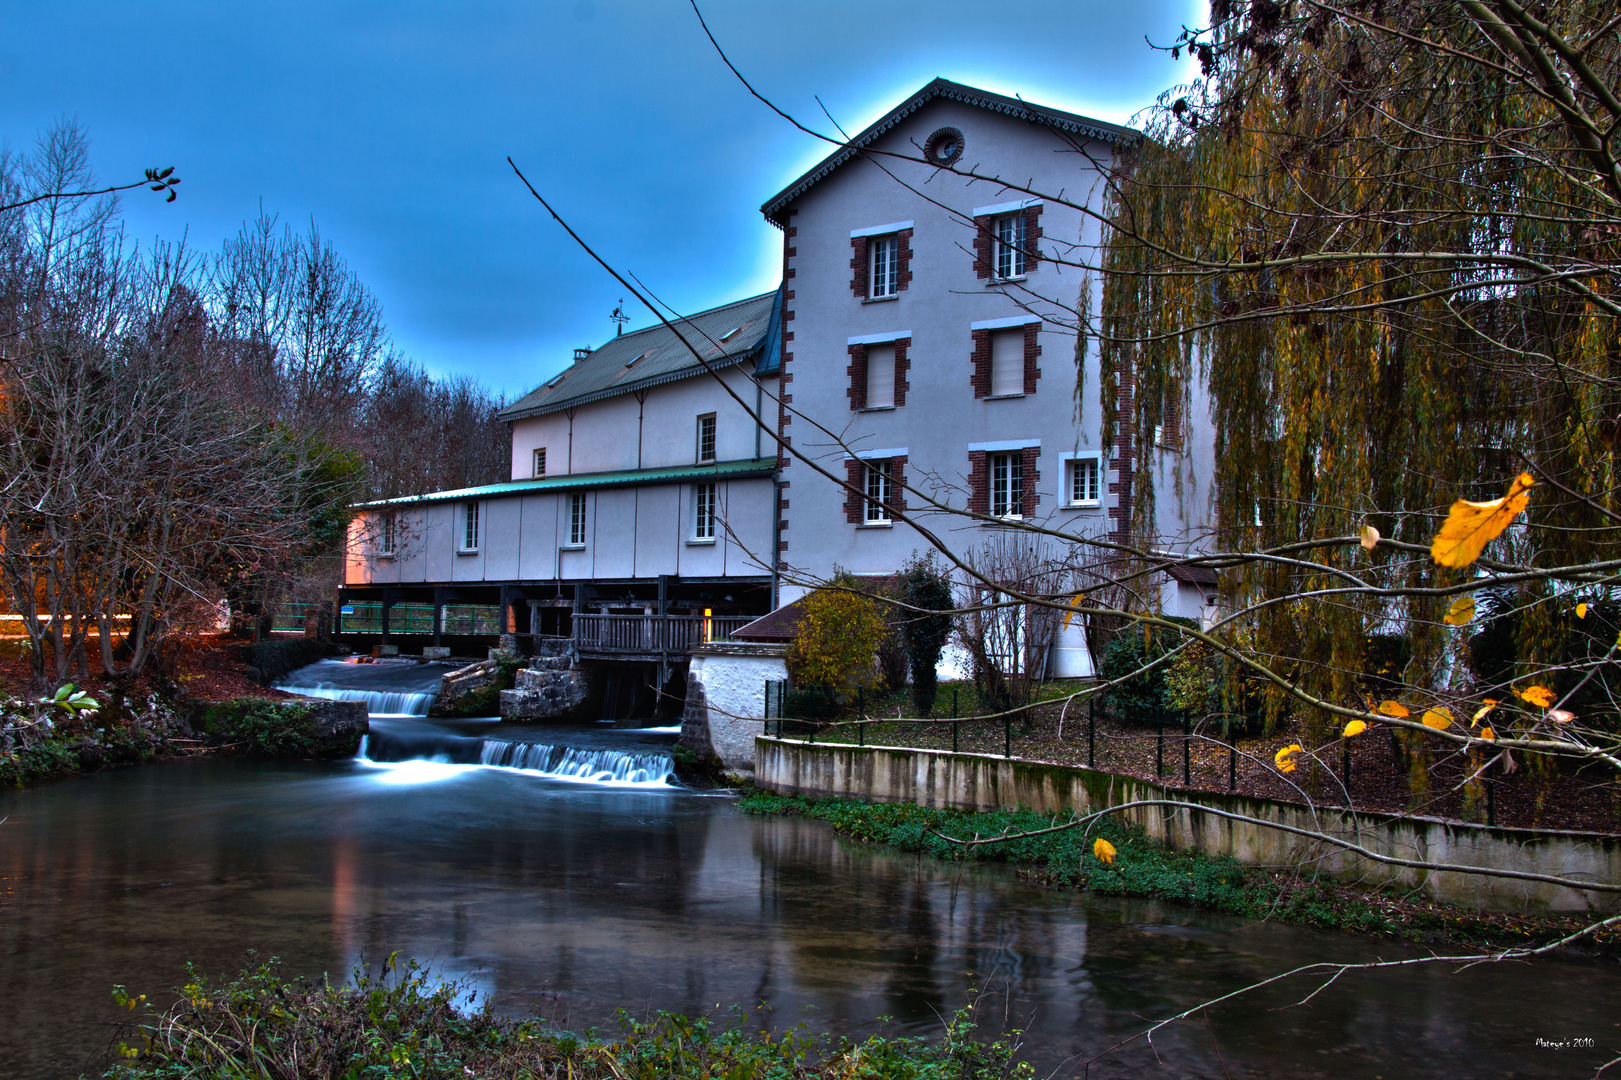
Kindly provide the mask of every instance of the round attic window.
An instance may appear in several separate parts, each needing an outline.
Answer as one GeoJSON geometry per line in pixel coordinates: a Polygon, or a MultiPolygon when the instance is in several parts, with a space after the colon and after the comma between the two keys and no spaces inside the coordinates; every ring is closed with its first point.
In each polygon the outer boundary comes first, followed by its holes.
{"type": "Polygon", "coordinates": [[[962,133],[958,129],[946,127],[933,132],[924,144],[924,155],[929,162],[939,167],[945,167],[955,164],[962,156],[964,145],[962,133]]]}

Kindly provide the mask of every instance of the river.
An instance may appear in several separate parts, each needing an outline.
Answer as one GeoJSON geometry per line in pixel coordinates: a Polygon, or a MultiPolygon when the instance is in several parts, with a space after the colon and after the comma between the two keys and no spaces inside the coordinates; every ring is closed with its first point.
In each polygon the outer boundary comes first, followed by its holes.
{"type": "MultiPolygon", "coordinates": [[[[184,980],[186,961],[214,976],[275,955],[288,975],[343,975],[396,950],[461,980],[507,1015],[545,1014],[568,1027],[613,1026],[616,1009],[702,1013],[766,1004],[770,1022],[864,1034],[881,1029],[929,1035],[976,990],[987,1028],[1020,1027],[1042,1074],[1079,1075],[1077,1063],[1160,1017],[1302,962],[1420,955],[1385,941],[1202,913],[1179,906],[1040,890],[999,868],[964,868],[844,841],[819,822],[745,816],[726,795],[682,790],[656,774],[672,732],[523,727],[378,716],[365,758],[333,764],[194,759],[112,770],[0,796],[0,1076],[20,1079],[96,1075],[120,1018],[108,993],[115,982],[157,997],[184,980]],[[510,748],[564,747],[530,754],[531,769],[510,748]]],[[[1587,1075],[1621,1048],[1621,965],[1568,957],[1460,972],[1438,965],[1344,978],[1305,1007],[1283,1008],[1309,989],[1303,981],[1247,998],[1157,1035],[1155,1051],[1140,1042],[1092,1066],[1091,1077],[1557,1077],[1587,1075]],[[1596,1039],[1593,1050],[1538,1048],[1538,1040],[1596,1039]]]]}

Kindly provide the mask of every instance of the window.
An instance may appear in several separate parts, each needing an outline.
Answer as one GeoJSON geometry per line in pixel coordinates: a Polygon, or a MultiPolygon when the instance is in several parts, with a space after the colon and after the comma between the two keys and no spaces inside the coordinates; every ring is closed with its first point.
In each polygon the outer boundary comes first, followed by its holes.
{"type": "Polygon", "coordinates": [[[533,477],[544,477],[546,473],[546,448],[537,448],[533,450],[533,477]]]}
{"type": "Polygon", "coordinates": [[[697,417],[697,463],[707,463],[716,461],[716,418],[714,413],[697,417]]]}
{"type": "Polygon", "coordinates": [[[994,331],[991,336],[991,364],[990,397],[1022,395],[1025,391],[1025,330],[1021,327],[994,331]]]}
{"type": "Polygon", "coordinates": [[[866,351],[867,368],[866,381],[866,408],[893,408],[896,404],[896,346],[891,345],[868,345],[866,351]]]}
{"type": "Polygon", "coordinates": [[[1027,231],[1025,214],[1019,212],[996,218],[992,224],[994,240],[994,271],[997,278],[1021,277],[1026,274],[1027,231]]]}
{"type": "Polygon", "coordinates": [[[695,485],[693,539],[698,540],[714,540],[716,535],[715,527],[716,507],[716,483],[701,483],[695,485]]]}
{"type": "Polygon", "coordinates": [[[480,509],[481,504],[476,501],[470,501],[464,504],[462,537],[461,550],[465,552],[477,552],[479,545],[480,509]]]}
{"type": "Polygon", "coordinates": [[[1021,452],[993,454],[989,456],[991,514],[996,517],[1019,518],[1023,513],[1023,462],[1021,452]]]}
{"type": "Polygon", "coordinates": [[[897,236],[873,237],[869,243],[869,264],[870,270],[869,299],[896,295],[898,291],[899,261],[899,245],[897,236]]]}
{"type": "Polygon", "coordinates": [[[396,517],[394,513],[390,512],[382,514],[378,522],[377,554],[382,557],[393,557],[396,553],[396,517]]]}
{"type": "Polygon", "coordinates": [[[1101,476],[1100,461],[1097,456],[1077,457],[1067,463],[1067,492],[1069,506],[1096,506],[1101,504],[1101,476]]]}
{"type": "Polygon", "coordinates": [[[570,495],[569,547],[583,547],[586,542],[586,494],[582,492],[575,492],[570,495]]]}
{"type": "Polygon", "coordinates": [[[866,464],[864,524],[890,524],[890,508],[893,504],[893,479],[891,461],[870,461],[866,464]]]}

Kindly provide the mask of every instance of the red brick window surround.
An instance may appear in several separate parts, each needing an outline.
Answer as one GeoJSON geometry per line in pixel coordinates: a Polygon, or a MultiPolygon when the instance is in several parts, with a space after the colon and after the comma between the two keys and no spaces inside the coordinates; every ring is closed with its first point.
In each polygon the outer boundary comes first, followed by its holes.
{"type": "Polygon", "coordinates": [[[875,340],[853,340],[847,347],[850,360],[847,370],[849,381],[847,393],[852,411],[905,406],[909,386],[910,359],[908,355],[911,340],[909,336],[875,340]],[[876,371],[871,364],[875,357],[884,366],[876,371]]]}
{"type": "Polygon", "coordinates": [[[1043,208],[1039,202],[1028,205],[1016,202],[977,208],[972,212],[976,227],[974,243],[976,277],[991,282],[1022,278],[1034,271],[1041,260],[1038,241],[1044,236],[1039,219],[1043,208]]]}
{"type": "Polygon", "coordinates": [[[878,458],[852,458],[846,460],[846,483],[845,514],[848,525],[888,526],[906,507],[904,484],[907,455],[899,454],[878,458]]]}
{"type": "Polygon", "coordinates": [[[1035,393],[1041,373],[1038,361],[1042,351],[1039,339],[1040,321],[1019,323],[1008,320],[994,320],[984,324],[975,324],[971,331],[973,346],[971,354],[971,384],[975,399],[1035,393]],[[1007,358],[1008,338],[1023,334],[1022,382],[1017,371],[997,370],[995,360],[1000,350],[1005,365],[1007,358]]]}
{"type": "Polygon", "coordinates": [[[968,508],[969,512],[1011,519],[1029,517],[1039,505],[1040,498],[1037,488],[1040,478],[1038,466],[1040,446],[1002,448],[991,444],[992,448],[969,449],[969,495],[968,508]]]}
{"type": "Polygon", "coordinates": [[[852,293],[860,300],[886,299],[906,290],[912,279],[911,267],[913,226],[911,222],[900,222],[868,229],[853,230],[851,238],[852,293]]]}

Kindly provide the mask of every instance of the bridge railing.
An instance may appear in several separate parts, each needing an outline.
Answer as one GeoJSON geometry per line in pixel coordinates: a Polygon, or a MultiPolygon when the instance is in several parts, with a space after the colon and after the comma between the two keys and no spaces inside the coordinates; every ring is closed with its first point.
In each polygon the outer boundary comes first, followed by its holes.
{"type": "Polygon", "coordinates": [[[730,634],[753,620],[756,616],[683,616],[576,614],[572,619],[574,643],[583,652],[636,653],[684,652],[706,643],[729,640],[730,634]]]}

